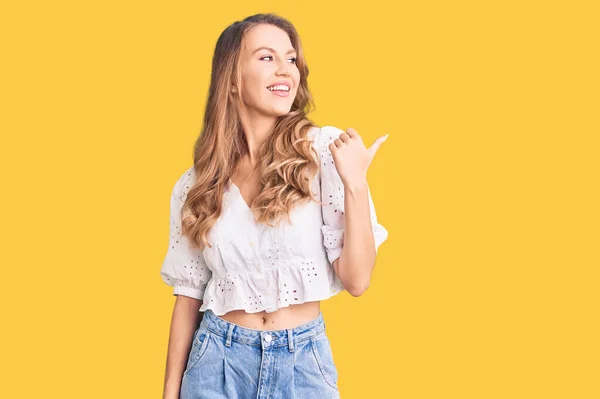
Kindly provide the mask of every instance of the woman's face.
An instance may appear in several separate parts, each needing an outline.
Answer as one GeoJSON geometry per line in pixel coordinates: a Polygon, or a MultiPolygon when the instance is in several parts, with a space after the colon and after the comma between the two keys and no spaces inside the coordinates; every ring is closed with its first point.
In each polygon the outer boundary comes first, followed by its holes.
{"type": "Polygon", "coordinates": [[[241,90],[244,103],[249,110],[266,116],[280,116],[288,114],[295,99],[300,78],[300,74],[296,64],[296,53],[286,32],[275,26],[267,24],[260,24],[245,33],[245,46],[242,50],[241,57],[241,90]],[[289,86],[289,91],[271,91],[267,88],[279,83],[289,86]]]}

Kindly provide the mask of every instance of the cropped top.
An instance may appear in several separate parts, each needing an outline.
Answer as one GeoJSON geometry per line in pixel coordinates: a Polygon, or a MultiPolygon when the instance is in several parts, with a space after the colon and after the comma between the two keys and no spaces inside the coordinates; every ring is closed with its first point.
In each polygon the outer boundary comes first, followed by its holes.
{"type": "MultiPolygon", "coordinates": [[[[195,167],[188,168],[178,179],[172,191],[170,202],[170,234],[169,245],[160,273],[162,280],[173,288],[173,295],[183,295],[204,301],[198,311],[210,309],[217,315],[222,315],[230,311],[241,309],[248,313],[264,311],[271,312],[283,307],[306,302],[324,300],[345,289],[335,272],[331,263],[341,255],[344,236],[344,186],[336,169],[331,152],[328,147],[344,131],[332,126],[310,127],[308,135],[318,155],[319,171],[311,182],[311,189],[317,199],[322,200],[323,206],[311,200],[296,206],[290,211],[291,225],[285,217],[273,227],[255,221],[254,216],[237,188],[230,179],[224,193],[222,213],[206,236],[212,247],[205,246],[204,251],[192,246],[186,237],[181,234],[181,222],[180,211],[188,193],[195,181],[195,167]]],[[[371,223],[374,235],[375,251],[387,238],[388,232],[378,221],[369,188],[368,191],[371,223]]]]}

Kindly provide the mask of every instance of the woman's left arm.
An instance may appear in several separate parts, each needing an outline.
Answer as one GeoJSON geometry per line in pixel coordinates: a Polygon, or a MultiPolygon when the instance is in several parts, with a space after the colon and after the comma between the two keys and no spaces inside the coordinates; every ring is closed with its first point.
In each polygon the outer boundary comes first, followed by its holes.
{"type": "Polygon", "coordinates": [[[324,234],[326,250],[335,272],[345,289],[353,296],[360,296],[369,286],[377,252],[377,247],[387,239],[387,230],[377,222],[376,214],[367,181],[367,170],[377,150],[388,136],[379,137],[370,148],[366,148],[359,134],[351,128],[344,131],[332,126],[321,127],[320,143],[321,155],[321,181],[324,225],[322,229],[324,234]]]}
{"type": "Polygon", "coordinates": [[[373,228],[370,216],[368,184],[366,178],[363,180],[344,184],[344,216],[345,220],[344,243],[340,257],[332,263],[335,271],[346,290],[353,296],[360,296],[369,287],[372,273],[375,265],[376,252],[373,228]]]}

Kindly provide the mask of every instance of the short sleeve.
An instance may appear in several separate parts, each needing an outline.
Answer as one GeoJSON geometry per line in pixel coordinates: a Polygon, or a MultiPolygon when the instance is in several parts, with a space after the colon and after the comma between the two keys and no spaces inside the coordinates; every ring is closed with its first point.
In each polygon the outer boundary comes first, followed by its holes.
{"type": "Polygon", "coordinates": [[[172,191],[170,199],[170,231],[169,246],[160,273],[162,279],[168,285],[173,286],[173,295],[181,295],[203,300],[206,285],[212,276],[211,270],[207,267],[202,252],[199,248],[191,246],[188,238],[182,235],[181,210],[190,187],[193,183],[194,171],[193,167],[185,172],[177,181],[172,191]]]}
{"type": "MultiPolygon", "coordinates": [[[[344,185],[337,171],[329,146],[344,131],[338,128],[331,126],[323,126],[320,131],[317,138],[320,167],[321,190],[323,221],[323,226],[320,228],[323,234],[324,244],[329,261],[332,263],[341,256],[344,240],[344,229],[345,225],[344,212],[344,185]]],[[[374,234],[375,249],[377,254],[378,247],[388,238],[388,232],[382,225],[378,223],[373,201],[371,195],[370,189],[368,187],[368,196],[372,229],[374,234]]]]}

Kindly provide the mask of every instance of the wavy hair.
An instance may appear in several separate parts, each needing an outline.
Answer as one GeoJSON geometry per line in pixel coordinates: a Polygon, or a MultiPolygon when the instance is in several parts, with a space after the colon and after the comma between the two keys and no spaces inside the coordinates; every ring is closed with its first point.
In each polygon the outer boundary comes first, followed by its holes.
{"type": "Polygon", "coordinates": [[[190,242],[202,249],[207,245],[212,247],[207,238],[208,233],[222,213],[222,199],[237,161],[249,151],[240,121],[240,108],[244,107],[239,89],[236,96],[229,91],[232,84],[241,88],[240,53],[244,45],[245,32],[259,24],[270,24],[278,27],[287,33],[297,54],[296,64],[300,73],[299,87],[290,112],[278,118],[269,137],[259,148],[257,168],[260,174],[259,193],[249,206],[257,222],[273,226],[285,216],[290,220],[289,212],[295,205],[311,200],[319,202],[311,193],[310,182],[318,171],[317,155],[307,135],[310,128],[315,126],[305,115],[316,108],[306,82],[309,70],[304,58],[300,38],[294,26],[284,18],[272,13],[254,15],[233,23],[222,32],[217,41],[213,56],[211,77],[203,127],[194,147],[194,161],[195,181],[189,191],[181,211],[182,221],[182,234],[188,237],[190,242]]]}

